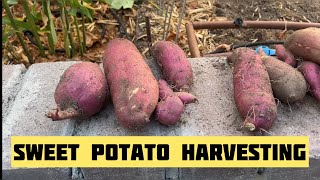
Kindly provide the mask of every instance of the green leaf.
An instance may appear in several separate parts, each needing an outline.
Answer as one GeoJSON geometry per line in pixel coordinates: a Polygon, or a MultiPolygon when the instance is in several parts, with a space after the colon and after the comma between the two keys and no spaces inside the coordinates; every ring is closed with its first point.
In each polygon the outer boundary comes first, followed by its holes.
{"type": "Polygon", "coordinates": [[[50,10],[50,2],[49,0],[46,4],[46,7],[44,8],[47,12],[49,24],[49,28],[51,35],[54,45],[55,44],[57,43],[57,37],[56,33],[55,28],[52,17],[53,17],[53,16],[50,10]]]}
{"type": "Polygon", "coordinates": [[[2,43],[5,43],[12,34],[14,34],[14,31],[11,27],[7,26],[6,26],[2,32],[2,43]]]}
{"type": "Polygon", "coordinates": [[[134,0],[108,0],[111,1],[111,5],[110,3],[111,8],[117,9],[118,10],[122,8],[123,7],[124,9],[128,8],[132,8],[133,4],[134,4],[134,0]]]}
{"type": "Polygon", "coordinates": [[[7,0],[8,5],[13,5],[18,4],[18,0],[7,0]]]}
{"type": "Polygon", "coordinates": [[[77,10],[79,10],[79,11],[90,19],[90,21],[93,21],[92,14],[93,16],[94,11],[90,9],[87,8],[83,5],[77,0],[66,0],[66,3],[70,5],[71,7],[71,8],[68,12],[68,14],[71,13],[71,15],[76,15],[77,10]]]}
{"type": "MultiPolygon", "coordinates": [[[[14,20],[14,21],[20,31],[26,30],[30,30],[30,26],[31,27],[29,23],[25,22],[15,19],[14,20]]],[[[7,16],[3,16],[5,17],[2,17],[2,25],[7,25],[12,26],[12,24],[8,17],[7,16]]]]}

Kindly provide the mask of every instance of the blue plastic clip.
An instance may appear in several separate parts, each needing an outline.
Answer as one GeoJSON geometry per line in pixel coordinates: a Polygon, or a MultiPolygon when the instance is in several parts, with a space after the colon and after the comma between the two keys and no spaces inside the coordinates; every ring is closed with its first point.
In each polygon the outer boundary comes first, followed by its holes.
{"type": "Polygon", "coordinates": [[[276,55],[275,52],[275,50],[273,49],[271,49],[267,46],[260,46],[256,48],[256,52],[258,53],[258,51],[261,47],[265,53],[270,56],[272,56],[276,55]]]}

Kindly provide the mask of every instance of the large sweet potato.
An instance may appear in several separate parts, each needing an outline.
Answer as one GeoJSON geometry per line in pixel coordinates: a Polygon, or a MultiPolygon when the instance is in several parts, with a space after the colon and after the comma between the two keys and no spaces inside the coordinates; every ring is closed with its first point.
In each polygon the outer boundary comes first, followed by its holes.
{"type": "Polygon", "coordinates": [[[284,45],[292,54],[298,57],[320,64],[320,28],[309,27],[311,28],[309,28],[298,30],[291,34],[287,40],[286,41],[284,45]]]}
{"type": "Polygon", "coordinates": [[[320,103],[320,66],[312,62],[308,61],[303,61],[298,67],[297,69],[303,74],[306,80],[310,87],[309,86],[309,91],[320,103]]]}
{"type": "Polygon", "coordinates": [[[268,73],[265,68],[259,55],[251,49],[247,48],[238,48],[228,57],[230,61],[232,61],[234,65],[233,75],[234,97],[237,109],[242,117],[245,118],[244,123],[244,127],[248,127],[250,131],[258,130],[266,130],[270,129],[274,121],[277,117],[277,109],[274,97],[273,96],[271,85],[268,73]]]}
{"type": "Polygon", "coordinates": [[[267,55],[262,52],[264,51],[259,50],[259,53],[266,68],[270,78],[271,82],[272,89],[275,97],[281,101],[285,103],[292,103],[297,101],[301,101],[304,97],[307,91],[307,84],[302,74],[295,68],[294,68],[288,64],[273,57],[267,55]]]}
{"type": "Polygon", "coordinates": [[[169,83],[173,85],[175,89],[179,90],[188,91],[193,81],[193,74],[191,66],[184,51],[177,45],[169,41],[158,41],[153,45],[151,49],[151,53],[153,57],[159,64],[162,70],[163,76],[164,74],[164,79],[169,83]]]}
{"type": "Polygon", "coordinates": [[[125,39],[116,38],[108,43],[103,56],[103,65],[110,89],[111,96],[115,109],[115,114],[121,125],[128,128],[135,128],[143,126],[147,123],[157,104],[159,96],[159,89],[157,81],[151,71],[151,70],[136,47],[132,42],[125,39]]]}
{"type": "Polygon", "coordinates": [[[103,106],[105,101],[108,94],[108,89],[106,79],[103,73],[97,64],[89,62],[81,62],[73,65],[66,69],[59,82],[56,88],[54,95],[55,101],[57,105],[57,110],[48,113],[47,116],[55,120],[61,120],[71,118],[87,118],[95,114],[100,111],[103,106]]]}

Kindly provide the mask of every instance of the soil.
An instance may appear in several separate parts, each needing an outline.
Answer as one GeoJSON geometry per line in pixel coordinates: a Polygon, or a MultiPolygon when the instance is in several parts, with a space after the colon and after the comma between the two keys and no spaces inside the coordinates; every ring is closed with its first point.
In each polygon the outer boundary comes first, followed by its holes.
{"type": "MultiPolygon", "coordinates": [[[[190,56],[184,25],[189,21],[203,21],[234,20],[239,17],[245,20],[267,20],[284,21],[307,22],[315,22],[320,23],[320,0],[262,0],[258,1],[252,0],[188,0],[185,16],[182,21],[178,43],[183,50],[190,56]]],[[[163,31],[164,15],[161,16],[154,4],[160,3],[158,0],[152,0],[153,4],[148,1],[142,1],[134,5],[133,9],[121,10],[117,11],[117,13],[124,23],[126,27],[129,37],[136,45],[145,58],[150,58],[149,48],[150,44],[146,36],[145,16],[150,16],[153,42],[162,40],[163,31]]],[[[202,55],[211,52],[218,46],[222,44],[231,45],[246,42],[255,42],[273,40],[284,41],[293,31],[275,30],[267,30],[261,29],[257,30],[243,29],[220,29],[218,30],[202,30],[196,32],[199,42],[199,48],[202,55]]],[[[117,37],[125,37],[118,29],[117,21],[108,9],[108,5],[103,5],[101,10],[97,11],[94,17],[96,23],[93,27],[87,21],[87,53],[82,57],[76,56],[71,59],[75,60],[101,62],[101,58],[103,50],[108,41],[117,37]]],[[[23,63],[28,66],[29,62],[24,55],[20,44],[16,37],[12,37],[6,45],[2,44],[3,63],[8,64],[16,64],[23,63]]],[[[24,38],[32,54],[35,56],[35,63],[61,61],[69,60],[64,53],[59,53],[45,57],[40,57],[36,46],[32,45],[25,36],[24,38]]],[[[178,17],[181,10],[181,1],[175,1],[174,11],[167,40],[174,40],[176,33],[176,26],[178,23],[178,17]]],[[[18,5],[13,8],[14,15],[21,18],[24,10],[18,5]]],[[[62,33],[58,33],[59,42],[56,48],[63,48],[62,33]]],[[[45,35],[41,35],[43,44],[47,44],[45,35]]]]}
{"type": "MultiPolygon", "coordinates": [[[[226,17],[229,20],[234,20],[237,18],[241,18],[244,20],[264,20],[283,21],[306,22],[320,22],[320,0],[281,0],[263,0],[259,1],[247,0],[217,0],[213,10],[216,16],[226,17]]],[[[220,44],[233,44],[257,41],[266,41],[273,40],[282,41],[294,31],[287,31],[282,35],[283,30],[269,30],[261,29],[257,30],[247,29],[229,29],[227,30],[212,30],[210,32],[214,38],[210,41],[216,46],[220,44]]],[[[204,54],[211,51],[209,50],[201,52],[204,54]]]]}

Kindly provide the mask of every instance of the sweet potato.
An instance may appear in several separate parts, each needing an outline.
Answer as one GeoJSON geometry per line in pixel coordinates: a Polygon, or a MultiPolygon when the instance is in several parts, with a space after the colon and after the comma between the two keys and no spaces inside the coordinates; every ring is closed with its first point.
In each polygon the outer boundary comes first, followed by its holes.
{"type": "Polygon", "coordinates": [[[297,69],[303,74],[309,86],[309,91],[320,103],[320,66],[315,63],[308,61],[303,61],[298,67],[297,69]]]}
{"type": "Polygon", "coordinates": [[[48,117],[55,121],[60,120],[71,118],[87,118],[99,112],[103,106],[105,102],[108,92],[107,82],[105,77],[103,73],[97,64],[89,62],[81,62],[73,65],[66,69],[59,82],[56,88],[54,95],[55,101],[57,105],[57,110],[47,113],[48,117]]]}
{"type": "Polygon", "coordinates": [[[184,105],[183,103],[180,99],[172,90],[169,86],[165,80],[160,79],[159,82],[160,101],[157,106],[155,112],[156,118],[161,124],[169,126],[172,125],[176,124],[180,119],[182,112],[183,114],[184,109],[184,105]]]}
{"type": "Polygon", "coordinates": [[[183,103],[183,104],[187,104],[195,102],[197,99],[193,94],[185,92],[175,92],[175,95],[177,95],[183,103]]]}
{"type": "Polygon", "coordinates": [[[157,81],[151,71],[151,70],[134,44],[130,41],[125,39],[117,38],[109,42],[106,47],[103,56],[103,64],[108,83],[109,84],[112,101],[114,105],[116,117],[122,126],[129,128],[136,128],[144,126],[147,123],[157,104],[159,96],[159,89],[157,81]]]}
{"type": "Polygon", "coordinates": [[[303,59],[311,61],[315,63],[320,64],[320,28],[309,27],[311,28],[309,28],[298,30],[292,33],[286,41],[284,45],[294,56],[303,58],[303,59]]]}
{"type": "Polygon", "coordinates": [[[233,75],[234,97],[237,109],[242,117],[245,118],[244,123],[244,127],[248,128],[250,131],[254,131],[269,130],[277,116],[277,109],[274,97],[273,96],[271,85],[268,73],[265,68],[259,55],[251,49],[247,48],[237,48],[228,58],[233,62],[234,66],[233,75]]]}
{"type": "Polygon", "coordinates": [[[307,85],[305,80],[303,76],[299,71],[288,64],[273,57],[264,54],[263,51],[259,50],[259,53],[266,68],[270,78],[273,92],[275,97],[281,101],[287,103],[292,103],[297,101],[301,101],[304,97],[307,91],[307,85]]]}
{"type": "Polygon", "coordinates": [[[167,41],[158,41],[153,45],[151,49],[151,53],[153,57],[158,63],[161,67],[164,78],[167,82],[174,86],[175,89],[179,90],[188,91],[193,81],[193,74],[191,66],[184,51],[177,45],[171,42],[167,41]]]}
{"type": "Polygon", "coordinates": [[[283,45],[275,45],[276,53],[276,55],[278,59],[283,61],[290,65],[290,66],[295,67],[297,66],[297,61],[291,52],[286,49],[283,45]]]}

